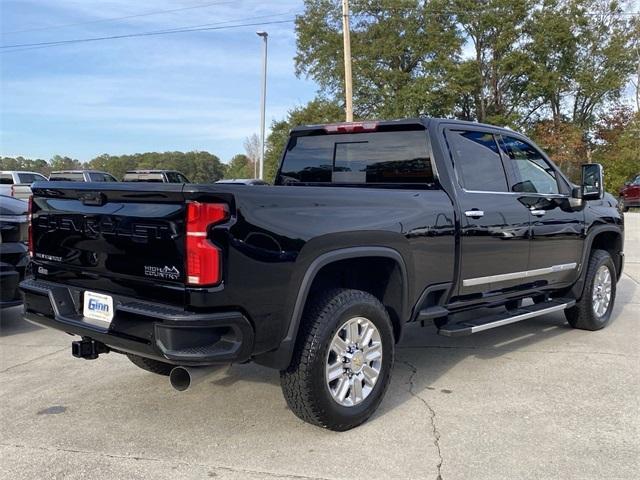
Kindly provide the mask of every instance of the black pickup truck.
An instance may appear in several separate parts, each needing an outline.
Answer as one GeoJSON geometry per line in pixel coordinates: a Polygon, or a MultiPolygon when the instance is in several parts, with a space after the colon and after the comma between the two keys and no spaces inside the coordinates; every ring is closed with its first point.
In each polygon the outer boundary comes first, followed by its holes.
{"type": "Polygon", "coordinates": [[[623,266],[623,219],[612,196],[603,193],[602,170],[598,164],[584,165],[582,186],[574,186],[537,146],[516,132],[487,125],[440,119],[422,119],[307,126],[292,130],[274,185],[260,188],[219,184],[36,183],[33,187],[31,245],[35,277],[22,282],[27,320],[83,337],[71,345],[74,356],[91,359],[108,352],[124,353],[140,368],[170,376],[173,386],[181,390],[210,373],[216,364],[254,361],[280,370],[282,389],[292,411],[305,421],[335,430],[345,430],[363,423],[377,408],[389,383],[396,345],[409,322],[433,321],[440,335],[466,335],[563,309],[570,326],[596,331],[608,324],[623,266]],[[460,312],[478,310],[475,320],[460,321],[460,312]]]}

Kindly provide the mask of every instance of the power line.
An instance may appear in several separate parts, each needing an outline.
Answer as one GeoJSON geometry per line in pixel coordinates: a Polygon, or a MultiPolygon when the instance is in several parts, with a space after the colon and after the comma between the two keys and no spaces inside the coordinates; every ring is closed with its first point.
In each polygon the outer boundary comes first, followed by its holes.
{"type": "MultiPolygon", "coordinates": [[[[126,34],[98,37],[65,40],[57,41],[6,45],[0,46],[1,53],[7,52],[22,51],[34,48],[41,48],[59,46],[72,44],[129,38],[164,35],[169,34],[194,32],[219,30],[253,26],[289,23],[296,20],[293,18],[283,20],[263,22],[246,23],[233,25],[221,26],[203,26],[180,28],[164,30],[126,34]]],[[[239,20],[230,20],[228,21],[208,25],[218,25],[230,23],[239,20]]],[[[244,20],[268,17],[272,17],[277,15],[270,15],[259,17],[251,17],[244,20]]],[[[284,14],[277,14],[278,16],[284,14]]]]}
{"type": "Polygon", "coordinates": [[[50,26],[37,27],[19,30],[7,31],[1,33],[4,35],[22,33],[36,31],[40,31],[93,24],[110,22],[134,18],[171,13],[188,10],[204,8],[217,5],[231,4],[235,2],[231,1],[217,1],[219,2],[214,2],[166,10],[161,10],[118,17],[114,17],[103,19],[98,19],[89,21],[65,24],[50,26]]]}

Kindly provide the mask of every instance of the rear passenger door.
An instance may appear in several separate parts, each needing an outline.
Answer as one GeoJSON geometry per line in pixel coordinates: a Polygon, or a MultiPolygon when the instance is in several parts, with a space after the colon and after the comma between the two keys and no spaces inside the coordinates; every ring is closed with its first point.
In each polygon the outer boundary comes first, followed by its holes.
{"type": "Polygon", "coordinates": [[[458,295],[463,297],[504,290],[526,283],[526,273],[529,261],[529,242],[530,212],[526,205],[519,201],[519,196],[510,192],[506,171],[496,135],[490,130],[465,126],[464,128],[450,128],[444,131],[456,175],[454,182],[460,213],[460,271],[458,295]]]}

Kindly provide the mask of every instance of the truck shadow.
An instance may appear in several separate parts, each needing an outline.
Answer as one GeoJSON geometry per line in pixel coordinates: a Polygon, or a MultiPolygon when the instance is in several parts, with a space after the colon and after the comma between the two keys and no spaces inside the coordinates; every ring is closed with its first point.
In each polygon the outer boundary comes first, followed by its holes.
{"type": "MultiPolygon", "coordinates": [[[[438,335],[434,326],[427,326],[422,328],[417,324],[407,325],[403,340],[397,345],[396,360],[391,385],[382,404],[373,418],[374,420],[426,391],[448,394],[453,392],[441,380],[452,368],[471,357],[480,362],[489,362],[497,358],[508,358],[510,354],[527,352],[543,354],[556,352],[559,344],[566,345],[569,338],[575,339],[576,343],[580,343],[582,336],[593,333],[574,330],[568,325],[562,312],[558,312],[526,321],[465,337],[452,338],[438,335]],[[568,336],[567,340],[556,341],[561,336],[568,336]]],[[[218,378],[209,382],[210,386],[229,387],[238,382],[244,382],[268,384],[279,387],[279,379],[278,372],[255,364],[229,366],[218,378]]],[[[614,310],[613,323],[620,310],[620,306],[614,310]]]]}
{"type": "Polygon", "coordinates": [[[44,328],[28,322],[23,317],[23,305],[4,309],[0,313],[0,337],[6,337],[37,330],[44,328]]]}
{"type": "MultiPolygon", "coordinates": [[[[390,387],[380,407],[374,416],[372,422],[417,396],[448,394],[453,393],[446,381],[446,374],[458,365],[471,359],[491,365],[491,361],[499,358],[508,359],[511,354],[529,353],[542,355],[555,353],[560,350],[580,352],[584,337],[595,333],[572,329],[566,321],[563,311],[551,314],[465,337],[452,338],[438,335],[435,327],[431,325],[421,328],[418,323],[407,325],[403,338],[396,348],[396,361],[390,387]]],[[[225,372],[209,383],[213,387],[227,387],[239,382],[261,383],[279,387],[279,376],[277,371],[253,364],[227,366],[225,372]]],[[[639,287],[632,279],[622,278],[620,284],[618,300],[613,312],[612,325],[614,325],[624,306],[634,298],[639,287]]],[[[476,312],[470,315],[480,315],[476,312]]]]}

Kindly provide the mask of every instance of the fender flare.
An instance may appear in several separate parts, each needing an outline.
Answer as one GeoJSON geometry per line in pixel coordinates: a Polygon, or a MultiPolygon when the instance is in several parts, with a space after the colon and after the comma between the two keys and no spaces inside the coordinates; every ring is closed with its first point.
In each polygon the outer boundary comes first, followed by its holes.
{"type": "Polygon", "coordinates": [[[334,250],[324,253],[313,260],[307,268],[300,284],[295,301],[286,335],[282,340],[277,350],[257,357],[255,362],[281,369],[287,368],[291,360],[303,312],[310,289],[319,271],[328,264],[347,259],[370,257],[380,257],[392,259],[396,262],[400,269],[402,277],[402,299],[400,317],[400,324],[407,320],[408,314],[408,301],[409,289],[407,268],[403,257],[398,251],[390,247],[370,246],[360,246],[334,250]]]}
{"type": "MultiPolygon", "coordinates": [[[[623,237],[623,230],[617,226],[611,225],[599,225],[589,231],[584,243],[580,266],[580,272],[577,280],[571,289],[572,292],[577,299],[581,298],[583,293],[586,279],[587,266],[594,239],[600,234],[606,232],[611,232],[616,233],[623,237]]],[[[622,258],[618,259],[613,258],[614,263],[619,270],[618,279],[622,270],[622,258]]]]}

